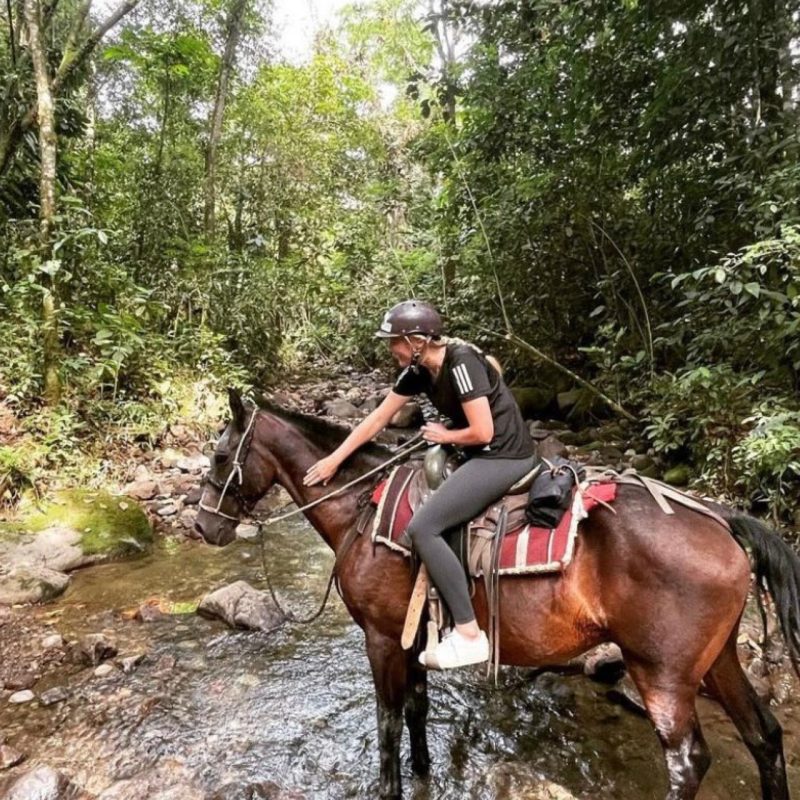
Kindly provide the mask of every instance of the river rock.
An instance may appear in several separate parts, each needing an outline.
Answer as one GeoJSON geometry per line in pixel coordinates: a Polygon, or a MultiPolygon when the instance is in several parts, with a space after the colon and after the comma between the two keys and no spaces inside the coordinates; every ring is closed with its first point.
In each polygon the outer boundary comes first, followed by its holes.
{"type": "Polygon", "coordinates": [[[419,405],[414,401],[408,401],[395,413],[390,422],[390,427],[401,428],[406,428],[413,427],[421,423],[422,419],[422,415],[419,405]]]}
{"type": "Polygon", "coordinates": [[[178,508],[174,502],[170,502],[157,508],[156,512],[160,517],[164,518],[174,516],[177,514],[178,508]]]}
{"type": "Polygon", "coordinates": [[[179,515],[179,523],[185,528],[190,530],[193,529],[197,516],[197,510],[195,509],[184,508],[179,515]]]}
{"type": "Polygon", "coordinates": [[[385,395],[381,394],[373,395],[369,397],[361,404],[360,409],[363,411],[370,412],[376,409],[380,405],[383,400],[385,395]]]}
{"type": "Polygon", "coordinates": [[[605,683],[615,683],[621,678],[625,671],[625,665],[620,648],[616,644],[608,643],[596,648],[588,654],[584,662],[583,670],[585,675],[597,681],[605,683]]]}
{"type": "Polygon", "coordinates": [[[5,676],[3,683],[6,690],[16,691],[28,689],[32,688],[40,676],[36,671],[19,669],[5,676]]]}
{"type": "Polygon", "coordinates": [[[114,640],[101,633],[84,635],[79,642],[79,652],[82,660],[92,666],[96,666],[106,659],[115,657],[118,651],[114,640]]]}
{"type": "MultiPolygon", "coordinates": [[[[82,791],[63,774],[47,766],[39,766],[18,778],[7,788],[5,793],[1,795],[4,800],[91,800],[91,796],[82,791]]],[[[0,787],[1,791],[5,787],[0,787]]]]}
{"type": "Polygon", "coordinates": [[[323,403],[323,408],[327,415],[343,419],[349,419],[359,415],[357,407],[347,400],[341,399],[329,400],[323,403]]]}
{"type": "Polygon", "coordinates": [[[182,762],[172,758],[161,758],[157,766],[143,771],[131,777],[116,782],[106,789],[98,796],[96,800],[205,800],[207,793],[195,783],[193,776],[182,762]]]}
{"type": "Polygon", "coordinates": [[[54,633],[43,638],[41,644],[43,650],[50,650],[62,648],[64,645],[63,637],[59,633],[54,633]]]}
{"type": "Polygon", "coordinates": [[[11,746],[3,743],[0,747],[0,770],[6,770],[19,764],[25,759],[25,755],[11,746]]]}
{"type": "Polygon", "coordinates": [[[12,704],[21,704],[29,702],[35,698],[34,693],[29,689],[18,691],[14,693],[9,697],[8,702],[12,704]]]}
{"type": "Polygon", "coordinates": [[[548,435],[545,439],[535,442],[535,452],[540,458],[551,459],[561,456],[568,457],[568,451],[566,445],[562,442],[554,435],[548,435]]]}
{"type": "Polygon", "coordinates": [[[266,593],[258,591],[244,581],[238,581],[204,596],[198,607],[197,613],[208,618],[220,618],[230,626],[269,632],[278,628],[285,620],[266,593]]]}
{"type": "Polygon", "coordinates": [[[153,480],[148,479],[136,481],[126,485],[123,489],[123,494],[135,499],[144,501],[152,499],[158,494],[159,488],[157,483],[153,480]]]}
{"type": "Polygon", "coordinates": [[[41,693],[39,697],[39,702],[44,706],[50,706],[68,699],[70,693],[68,689],[64,687],[54,687],[41,693]]]}
{"type": "Polygon", "coordinates": [[[94,676],[99,678],[106,677],[111,674],[114,670],[114,666],[109,663],[106,663],[98,665],[94,671],[94,676]]]}
{"type": "MultiPolygon", "coordinates": [[[[152,532],[146,514],[136,503],[101,491],[64,490],[55,494],[53,500],[37,506],[23,507],[19,517],[13,521],[14,533],[5,533],[0,536],[0,564],[8,565],[8,572],[23,566],[29,571],[44,568],[57,572],[67,572],[77,568],[144,551],[152,543],[152,532]]],[[[66,586],[65,580],[48,574],[27,576],[28,583],[53,581],[57,594],[66,586]]],[[[41,589],[39,599],[47,599],[48,589],[41,589]]]]}
{"type": "Polygon", "coordinates": [[[249,540],[253,540],[258,537],[259,529],[257,525],[247,524],[242,523],[238,525],[235,532],[237,539],[249,540]]]}
{"type": "Polygon", "coordinates": [[[177,468],[186,473],[199,474],[210,466],[210,460],[206,455],[197,453],[193,455],[181,457],[176,463],[177,468]]]}
{"type": "Polygon", "coordinates": [[[139,653],[124,657],[122,657],[119,662],[122,670],[126,675],[130,673],[145,660],[146,654],[144,653],[139,653]]]}
{"type": "Polygon", "coordinates": [[[4,571],[0,571],[0,604],[8,605],[46,602],[60,595],[66,588],[70,580],[69,576],[55,570],[33,563],[29,564],[23,563],[4,571]]]}

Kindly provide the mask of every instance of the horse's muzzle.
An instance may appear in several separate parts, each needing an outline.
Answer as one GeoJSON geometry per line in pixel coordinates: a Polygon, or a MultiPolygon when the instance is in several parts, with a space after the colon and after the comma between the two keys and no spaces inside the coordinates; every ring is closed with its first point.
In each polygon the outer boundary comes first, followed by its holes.
{"type": "Polygon", "coordinates": [[[224,546],[230,544],[236,537],[236,526],[234,522],[224,518],[218,517],[201,510],[198,514],[194,526],[194,532],[199,535],[208,543],[217,546],[224,546]]]}

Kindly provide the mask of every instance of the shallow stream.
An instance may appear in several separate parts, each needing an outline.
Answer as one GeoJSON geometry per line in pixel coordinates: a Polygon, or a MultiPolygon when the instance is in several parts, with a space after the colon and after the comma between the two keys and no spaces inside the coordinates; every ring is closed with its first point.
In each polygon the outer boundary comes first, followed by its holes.
{"type": "MultiPolygon", "coordinates": [[[[259,586],[260,564],[257,545],[241,541],[219,550],[198,542],[165,540],[154,553],[137,561],[94,567],[75,574],[65,596],[33,611],[67,638],[89,632],[106,632],[116,637],[120,657],[147,652],[145,660],[129,675],[117,670],[99,679],[90,668],[65,667],[49,681],[70,690],[69,699],[51,706],[0,704],[0,728],[28,757],[23,769],[42,762],[61,770],[88,791],[98,794],[114,783],[158,767],[165,790],[172,781],[188,781],[209,794],[232,781],[243,785],[272,781],[307,798],[375,798],[378,769],[373,692],[361,634],[335,595],[324,617],[310,626],[285,627],[270,635],[234,631],[191,614],[172,614],[157,622],[139,623],[122,613],[156,596],[180,611],[211,589],[240,578],[259,586]]],[[[606,699],[608,688],[577,676],[542,675],[535,679],[526,670],[504,670],[496,688],[478,671],[432,676],[429,736],[433,760],[432,776],[425,782],[415,780],[407,763],[403,764],[406,798],[629,798],[662,800],[667,786],[660,748],[648,722],[606,699]]],[[[270,531],[268,549],[274,580],[284,601],[298,612],[309,612],[321,597],[332,556],[303,519],[270,531]]],[[[699,796],[705,800],[748,800],[760,796],[756,767],[720,707],[700,699],[701,719],[715,760],[699,796]]],[[[800,794],[800,721],[797,704],[786,705],[777,712],[784,726],[791,785],[800,794]]]]}

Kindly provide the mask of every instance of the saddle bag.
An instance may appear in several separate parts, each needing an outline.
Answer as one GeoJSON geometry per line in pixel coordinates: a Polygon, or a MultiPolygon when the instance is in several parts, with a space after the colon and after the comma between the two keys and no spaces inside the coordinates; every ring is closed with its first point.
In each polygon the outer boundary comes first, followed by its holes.
{"type": "Polygon", "coordinates": [[[532,526],[542,528],[556,528],[572,501],[573,487],[585,478],[585,468],[581,464],[559,457],[546,460],[549,468],[542,470],[531,485],[526,508],[526,518],[532,526]]]}

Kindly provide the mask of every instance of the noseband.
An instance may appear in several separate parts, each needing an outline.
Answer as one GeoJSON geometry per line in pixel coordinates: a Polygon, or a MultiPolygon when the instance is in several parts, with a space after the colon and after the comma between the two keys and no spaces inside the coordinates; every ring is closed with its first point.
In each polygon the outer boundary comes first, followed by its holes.
{"type": "Polygon", "coordinates": [[[247,510],[251,504],[241,495],[241,489],[243,482],[242,468],[247,458],[254,434],[253,427],[259,408],[254,408],[243,435],[240,440],[234,456],[232,467],[224,484],[207,475],[205,480],[207,484],[213,487],[220,493],[216,507],[205,504],[205,490],[199,502],[199,508],[209,513],[237,522],[241,519],[225,513],[220,510],[234,476],[237,476],[237,483],[233,485],[232,491],[242,510],[247,510]]]}

